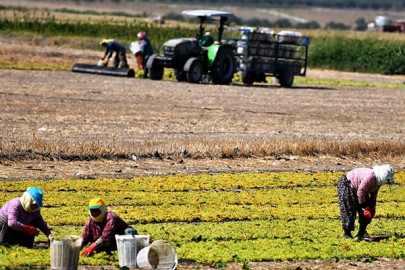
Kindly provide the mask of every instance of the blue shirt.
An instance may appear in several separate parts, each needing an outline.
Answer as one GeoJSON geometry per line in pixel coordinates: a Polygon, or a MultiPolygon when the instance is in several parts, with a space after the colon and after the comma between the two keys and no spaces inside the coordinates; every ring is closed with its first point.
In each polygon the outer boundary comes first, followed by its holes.
{"type": "Polygon", "coordinates": [[[142,55],[144,60],[147,60],[153,53],[153,49],[149,40],[146,37],[142,40],[141,45],[141,53],[142,55]]]}
{"type": "Polygon", "coordinates": [[[114,40],[107,43],[106,47],[105,56],[109,55],[108,56],[108,58],[111,58],[113,53],[114,52],[118,53],[119,52],[124,51],[126,50],[124,46],[118,42],[114,40]]]}

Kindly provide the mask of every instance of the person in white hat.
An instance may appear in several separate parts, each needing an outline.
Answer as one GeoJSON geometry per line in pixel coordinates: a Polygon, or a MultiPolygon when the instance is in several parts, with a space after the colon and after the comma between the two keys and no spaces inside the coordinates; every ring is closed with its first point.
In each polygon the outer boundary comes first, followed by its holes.
{"type": "Polygon", "coordinates": [[[343,238],[353,238],[351,231],[353,231],[357,213],[359,217],[359,229],[358,233],[355,237],[356,242],[362,240],[366,237],[369,237],[366,229],[376,214],[376,205],[378,192],[381,186],[385,184],[394,184],[394,177],[395,170],[391,165],[385,164],[387,165],[377,165],[372,168],[358,168],[350,171],[339,179],[337,183],[338,200],[342,225],[344,231],[343,238]]]}
{"type": "Polygon", "coordinates": [[[147,37],[146,32],[145,32],[142,31],[137,34],[137,38],[139,39],[141,50],[142,60],[142,64],[144,72],[143,78],[147,78],[148,76],[148,69],[146,68],[146,64],[149,58],[153,53],[153,49],[151,44],[148,38],[147,37]]]}

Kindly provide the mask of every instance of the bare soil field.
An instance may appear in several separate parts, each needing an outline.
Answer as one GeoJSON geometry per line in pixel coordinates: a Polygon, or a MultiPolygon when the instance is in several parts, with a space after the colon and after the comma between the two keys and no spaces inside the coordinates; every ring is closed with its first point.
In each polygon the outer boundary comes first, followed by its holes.
{"type": "MultiPolygon", "coordinates": [[[[129,178],[143,175],[218,173],[240,173],[244,172],[346,170],[359,166],[371,166],[377,163],[392,163],[398,169],[404,169],[404,158],[379,156],[362,160],[351,160],[345,157],[319,156],[276,156],[240,158],[209,158],[191,159],[186,156],[166,158],[155,156],[133,160],[132,156],[140,153],[152,143],[159,152],[159,143],[172,145],[174,152],[176,147],[189,147],[193,144],[225,144],[232,140],[242,142],[286,139],[292,141],[301,139],[335,141],[399,141],[403,139],[405,117],[404,106],[404,89],[361,87],[296,86],[289,89],[270,84],[260,84],[249,87],[237,83],[227,86],[196,84],[115,77],[62,71],[0,70],[0,123],[2,144],[14,148],[38,144],[51,144],[65,148],[94,143],[110,145],[127,150],[126,156],[120,158],[83,161],[72,158],[68,160],[55,157],[29,155],[11,159],[2,158],[0,166],[0,180],[21,179],[65,179],[106,177],[129,178]]],[[[401,82],[402,78],[385,76],[338,73],[329,71],[309,71],[308,76],[320,77],[339,76],[380,81],[389,80],[401,82]]]]}

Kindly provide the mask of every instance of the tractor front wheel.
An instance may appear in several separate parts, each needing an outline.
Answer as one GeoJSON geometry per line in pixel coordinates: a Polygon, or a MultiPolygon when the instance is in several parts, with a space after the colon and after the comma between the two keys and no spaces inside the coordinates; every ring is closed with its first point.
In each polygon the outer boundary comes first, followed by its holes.
{"type": "Polygon", "coordinates": [[[201,61],[199,60],[194,60],[191,64],[188,71],[187,76],[189,83],[198,83],[201,81],[203,70],[203,66],[201,61]]]}
{"type": "Polygon", "coordinates": [[[154,54],[148,59],[146,68],[147,67],[149,69],[150,77],[153,80],[161,80],[163,77],[164,68],[159,59],[156,59],[157,55],[154,54]]]}

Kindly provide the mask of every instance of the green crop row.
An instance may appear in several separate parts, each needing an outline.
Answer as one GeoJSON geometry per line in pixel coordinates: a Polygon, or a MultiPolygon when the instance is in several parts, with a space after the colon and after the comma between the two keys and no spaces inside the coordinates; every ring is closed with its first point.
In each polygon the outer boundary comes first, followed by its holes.
{"type": "MultiPolygon", "coordinates": [[[[117,179],[83,180],[71,180],[49,181],[43,182],[45,189],[52,191],[69,191],[73,193],[79,191],[89,191],[102,193],[106,186],[109,186],[109,192],[114,191],[137,191],[160,192],[186,191],[205,190],[218,190],[216,191],[235,189],[284,188],[307,187],[316,187],[333,186],[343,173],[339,172],[314,173],[310,172],[302,172],[298,173],[270,173],[262,174],[258,173],[231,175],[233,174],[210,175],[199,176],[191,175],[184,176],[180,175],[163,176],[155,178],[145,177],[135,178],[131,180],[125,179],[117,179]]],[[[2,182],[2,189],[12,191],[21,191],[22,186],[20,182],[10,181],[2,182]]],[[[35,185],[39,181],[30,181],[28,180],[23,182],[27,185],[35,185]]],[[[395,182],[402,183],[402,177],[395,182]]]]}
{"type": "MultiPolygon", "coordinates": [[[[45,192],[42,213],[55,235],[80,235],[88,216],[87,204],[90,199],[97,196],[102,196],[109,207],[137,229],[140,234],[149,234],[152,240],[165,239],[174,244],[178,253],[179,260],[189,260],[201,263],[214,263],[319,259],[326,260],[377,257],[400,258],[405,257],[403,250],[405,234],[405,205],[404,172],[400,171],[396,175],[396,184],[391,187],[383,186],[378,197],[377,214],[367,231],[372,235],[386,235],[388,239],[374,243],[362,242],[358,243],[342,238],[342,233],[337,202],[337,193],[335,185],[342,172],[308,173],[276,173],[216,175],[143,177],[131,179],[98,179],[94,180],[6,181],[2,182],[1,204],[14,197],[18,197],[29,186],[40,186],[45,192]]],[[[47,266],[50,262],[49,249],[30,250],[19,247],[0,246],[0,266],[6,267],[27,266],[47,266]]],[[[118,265],[118,256],[116,252],[111,255],[101,253],[89,258],[81,257],[79,263],[86,265],[118,265]]],[[[46,241],[45,236],[41,234],[36,241],[46,241]]]]}

